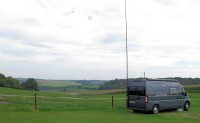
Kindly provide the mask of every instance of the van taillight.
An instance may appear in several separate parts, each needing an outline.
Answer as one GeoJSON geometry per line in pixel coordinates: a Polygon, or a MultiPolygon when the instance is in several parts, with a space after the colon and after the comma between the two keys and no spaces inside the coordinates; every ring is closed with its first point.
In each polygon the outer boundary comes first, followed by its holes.
{"type": "Polygon", "coordinates": [[[145,96],[145,103],[148,103],[149,99],[148,101],[148,96],[145,96]]]}

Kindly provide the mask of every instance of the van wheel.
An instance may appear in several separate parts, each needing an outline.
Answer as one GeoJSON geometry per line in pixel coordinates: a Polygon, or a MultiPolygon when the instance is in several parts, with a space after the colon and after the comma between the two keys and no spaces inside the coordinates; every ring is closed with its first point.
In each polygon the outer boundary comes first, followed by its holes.
{"type": "Polygon", "coordinates": [[[190,107],[190,106],[189,102],[186,102],[184,106],[184,110],[187,111],[189,111],[190,107]]]}
{"type": "Polygon", "coordinates": [[[156,105],[154,105],[152,111],[153,114],[155,114],[159,113],[159,107],[156,105]]]}

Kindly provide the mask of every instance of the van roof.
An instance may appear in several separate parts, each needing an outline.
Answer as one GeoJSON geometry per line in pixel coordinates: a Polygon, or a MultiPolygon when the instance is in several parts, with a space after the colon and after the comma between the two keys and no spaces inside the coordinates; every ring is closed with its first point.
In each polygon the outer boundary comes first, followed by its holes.
{"type": "Polygon", "coordinates": [[[178,80],[174,79],[148,79],[148,78],[145,80],[150,81],[165,81],[174,82],[178,82],[178,80]]]}
{"type": "Polygon", "coordinates": [[[130,79],[129,82],[139,82],[152,81],[161,81],[174,82],[178,82],[178,80],[174,79],[159,79],[145,78],[141,79],[143,78],[139,79],[130,79]]]}

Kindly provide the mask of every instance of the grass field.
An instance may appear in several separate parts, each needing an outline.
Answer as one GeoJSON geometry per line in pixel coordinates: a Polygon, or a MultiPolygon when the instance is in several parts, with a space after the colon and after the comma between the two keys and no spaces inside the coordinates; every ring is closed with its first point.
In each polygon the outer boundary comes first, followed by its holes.
{"type": "Polygon", "coordinates": [[[127,122],[134,123],[187,123],[200,123],[200,93],[193,92],[189,93],[191,99],[192,105],[190,112],[185,112],[177,113],[176,111],[172,111],[162,112],[156,115],[143,113],[135,113],[130,110],[126,109],[125,98],[125,94],[121,92],[122,93],[118,93],[95,95],[72,95],[63,93],[53,92],[37,92],[38,98],[38,111],[34,111],[34,91],[29,91],[19,90],[4,88],[0,88],[0,123],[129,123],[127,122]],[[114,103],[114,109],[111,108],[111,96],[115,96],[114,103]]]}

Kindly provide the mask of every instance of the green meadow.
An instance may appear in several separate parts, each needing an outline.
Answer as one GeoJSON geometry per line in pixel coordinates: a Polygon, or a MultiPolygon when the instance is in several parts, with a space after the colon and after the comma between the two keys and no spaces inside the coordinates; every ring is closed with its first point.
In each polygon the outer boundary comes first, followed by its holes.
{"type": "Polygon", "coordinates": [[[161,112],[158,114],[141,113],[135,112],[126,108],[125,97],[124,92],[114,92],[107,94],[97,94],[94,90],[94,94],[90,93],[82,95],[74,95],[68,94],[61,92],[37,92],[37,97],[38,109],[36,112],[34,109],[34,97],[35,91],[30,91],[20,90],[5,88],[0,88],[0,123],[162,123],[200,123],[200,93],[196,92],[191,92],[189,93],[191,100],[191,110],[187,112],[185,111],[178,113],[175,111],[169,111],[161,112]],[[114,108],[111,107],[111,97],[114,96],[114,108]]]}

